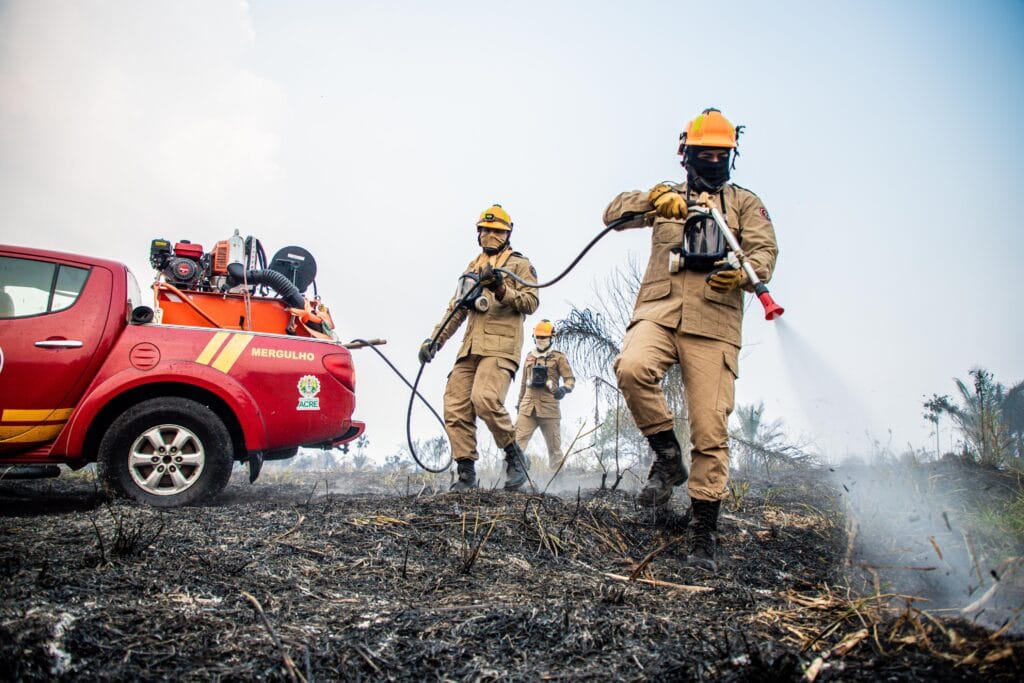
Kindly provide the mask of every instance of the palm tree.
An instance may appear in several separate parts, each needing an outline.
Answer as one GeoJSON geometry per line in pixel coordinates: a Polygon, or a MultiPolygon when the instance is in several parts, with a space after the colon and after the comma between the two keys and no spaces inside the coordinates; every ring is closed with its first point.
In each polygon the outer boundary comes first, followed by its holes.
{"type": "Polygon", "coordinates": [[[954,378],[960,400],[957,404],[947,395],[935,395],[923,404],[929,415],[939,415],[945,413],[951,417],[964,439],[966,449],[979,464],[997,468],[1011,463],[1011,459],[1019,461],[1024,454],[1022,435],[1024,431],[1024,382],[1019,383],[1007,391],[1003,384],[995,380],[991,372],[979,367],[968,371],[974,382],[970,385],[958,378],[954,378]]]}
{"type": "MultiPolygon", "coordinates": [[[[631,255],[624,266],[615,269],[602,285],[594,287],[594,305],[582,308],[572,305],[568,316],[556,324],[560,349],[569,357],[577,375],[599,377],[602,382],[595,382],[597,396],[613,402],[617,399],[613,394],[615,381],[612,370],[613,361],[621,351],[621,344],[632,316],[633,307],[642,281],[641,267],[636,257],[631,255]]],[[[688,443],[689,435],[681,374],[678,364],[668,369],[662,383],[670,410],[676,415],[676,430],[682,444],[688,443]]]]}
{"type": "Polygon", "coordinates": [[[1024,380],[1007,390],[1001,406],[1003,420],[1009,432],[1012,442],[1014,452],[1019,464],[1024,458],[1024,380]]]}
{"type": "Polygon", "coordinates": [[[611,372],[612,362],[621,350],[621,343],[632,316],[633,307],[641,282],[640,267],[635,257],[630,256],[625,266],[615,269],[601,287],[594,286],[595,305],[581,309],[573,305],[568,316],[557,324],[559,343],[562,349],[572,360],[579,374],[600,376],[606,380],[614,380],[611,372]]]}
{"type": "Polygon", "coordinates": [[[369,440],[366,434],[361,434],[356,441],[356,453],[353,457],[353,464],[356,470],[362,469],[366,462],[367,458],[365,451],[369,444],[369,440]]]}
{"type": "Polygon", "coordinates": [[[734,412],[738,427],[729,431],[732,442],[732,451],[736,456],[737,463],[741,469],[751,469],[762,464],[766,475],[770,475],[770,466],[810,465],[817,463],[817,457],[804,449],[802,445],[789,443],[786,438],[782,420],[765,421],[764,417],[765,407],[763,401],[755,405],[738,405],[734,412]]]}
{"type": "Polygon", "coordinates": [[[737,405],[733,414],[738,425],[738,429],[731,430],[730,436],[738,442],[738,447],[733,448],[737,463],[741,469],[752,468],[758,464],[755,450],[744,443],[758,443],[764,431],[763,417],[765,408],[763,401],[757,404],[743,405],[737,405]]]}

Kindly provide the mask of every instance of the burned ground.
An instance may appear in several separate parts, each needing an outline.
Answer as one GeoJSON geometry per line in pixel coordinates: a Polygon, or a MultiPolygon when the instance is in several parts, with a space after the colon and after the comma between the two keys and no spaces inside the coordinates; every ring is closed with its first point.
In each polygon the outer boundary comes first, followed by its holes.
{"type": "Polygon", "coordinates": [[[428,480],[395,478],[374,490],[366,474],[330,481],[316,475],[262,480],[252,487],[237,479],[216,506],[162,512],[126,503],[104,501],[87,479],[0,483],[0,569],[4,594],[0,609],[0,679],[109,678],[372,680],[487,679],[946,680],[1017,679],[1023,645],[969,625],[912,598],[895,598],[886,578],[867,585],[858,578],[858,535],[847,521],[847,490],[807,471],[763,481],[736,481],[733,497],[723,505],[720,569],[716,576],[685,567],[685,503],[680,499],[666,515],[635,509],[632,493],[583,490],[558,496],[483,490],[467,494],[434,493],[428,480]]]}

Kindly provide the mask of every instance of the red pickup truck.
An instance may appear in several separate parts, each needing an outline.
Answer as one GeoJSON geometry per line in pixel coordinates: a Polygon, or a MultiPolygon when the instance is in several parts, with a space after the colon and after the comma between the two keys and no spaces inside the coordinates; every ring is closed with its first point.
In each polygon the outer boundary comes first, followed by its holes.
{"type": "MultiPolygon", "coordinates": [[[[76,470],[94,461],[107,488],[158,507],[173,507],[206,501],[224,490],[235,461],[248,462],[250,478],[254,480],[264,459],[291,458],[300,446],[331,447],[355,439],[365,427],[353,419],[355,376],[350,352],[331,333],[320,338],[257,332],[238,327],[160,324],[152,322],[152,310],[142,306],[140,289],[131,271],[119,262],[64,253],[0,245],[0,464],[37,465],[65,464],[76,470]]],[[[226,301],[228,294],[210,296],[226,301]]]]}

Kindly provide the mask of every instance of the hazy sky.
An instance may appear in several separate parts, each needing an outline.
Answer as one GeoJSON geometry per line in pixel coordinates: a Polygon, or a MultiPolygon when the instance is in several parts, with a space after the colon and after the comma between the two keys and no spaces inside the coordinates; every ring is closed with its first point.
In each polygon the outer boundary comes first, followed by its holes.
{"type": "MultiPolygon", "coordinates": [[[[398,366],[414,372],[417,347],[440,317],[462,268],[476,253],[476,215],[491,202],[502,202],[515,220],[514,242],[546,279],[562,269],[599,228],[604,207],[616,193],[682,177],[675,152],[680,128],[701,109],[712,105],[746,128],[734,180],[760,195],[774,219],[781,251],[772,291],[787,310],[785,335],[749,308],[737,401],[766,401],[769,418],[779,417],[835,454],[865,451],[867,429],[895,446],[933,446],[920,410],[923,395],[953,391],[952,379],[980,363],[1006,383],[1024,379],[1020,257],[1024,247],[1016,203],[1022,179],[1024,91],[1024,4],[1017,2],[735,2],[715,7],[705,2],[442,2],[68,2],[0,0],[0,241],[108,256],[127,262],[144,285],[153,277],[146,259],[151,238],[188,239],[209,246],[237,229],[260,238],[270,253],[290,243],[305,246],[320,262],[318,284],[344,338],[382,336],[398,366]]],[[[375,452],[393,452],[403,440],[406,393],[378,358],[356,351],[359,409],[375,452]]],[[[631,252],[647,257],[648,231],[609,235],[565,282],[542,293],[539,317],[560,318],[631,252]]],[[[424,387],[438,406],[457,339],[428,367],[424,387]]],[[[570,419],[593,413],[591,383],[581,377],[581,389],[563,403],[570,419]]],[[[425,411],[415,421],[424,437],[440,430],[425,411]]]]}

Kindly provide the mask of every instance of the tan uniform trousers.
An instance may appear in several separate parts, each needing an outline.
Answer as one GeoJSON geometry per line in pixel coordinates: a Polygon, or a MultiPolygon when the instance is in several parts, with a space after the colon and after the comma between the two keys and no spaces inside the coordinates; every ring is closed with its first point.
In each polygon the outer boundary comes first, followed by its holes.
{"type": "Polygon", "coordinates": [[[559,465],[562,459],[560,425],[560,417],[539,417],[534,414],[526,414],[521,412],[518,416],[515,427],[515,439],[520,448],[525,451],[526,447],[537,428],[539,427],[547,446],[549,466],[553,469],[559,465]]]}
{"type": "Polygon", "coordinates": [[[477,460],[476,421],[478,417],[483,420],[490,430],[497,445],[502,449],[514,439],[514,426],[504,404],[516,364],[507,359],[471,354],[458,359],[449,375],[444,396],[444,414],[446,430],[452,447],[453,459],[458,460],[468,459],[477,460]]]}
{"type": "Polygon", "coordinates": [[[683,333],[647,320],[639,320],[631,327],[625,337],[622,350],[614,365],[618,383],[637,425],[645,436],[673,429],[673,419],[660,384],[668,368],[677,362],[680,366],[691,431],[691,471],[688,485],[691,498],[712,501],[724,499],[728,495],[729,456],[727,422],[734,405],[734,383],[737,376],[738,347],[730,343],[705,337],[683,333]]]}

